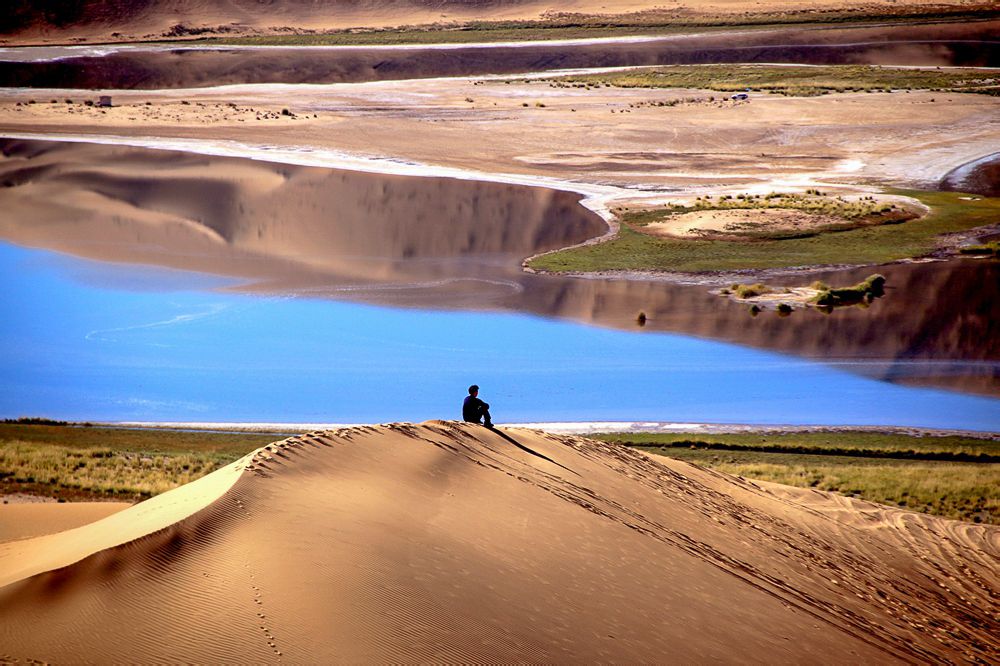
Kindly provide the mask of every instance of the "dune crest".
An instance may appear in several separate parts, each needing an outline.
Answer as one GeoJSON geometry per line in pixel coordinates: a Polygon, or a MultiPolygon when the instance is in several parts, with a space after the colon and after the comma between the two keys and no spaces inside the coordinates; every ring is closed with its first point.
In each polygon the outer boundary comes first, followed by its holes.
{"type": "MultiPolygon", "coordinates": [[[[201,480],[76,531],[60,547],[83,541],[107,544],[69,566],[54,561],[32,576],[25,566],[0,589],[0,642],[7,658],[55,661],[250,661],[254,662],[556,660],[791,663],[819,658],[828,663],[988,661],[996,655],[999,529],[938,519],[808,491],[791,492],[592,440],[515,428],[491,431],[475,425],[433,421],[316,432],[277,442],[201,480]],[[157,501],[175,505],[181,497],[195,510],[173,521],[148,518],[144,537],[123,528],[157,501]]],[[[5,574],[19,564],[10,555],[2,562],[5,574]]]]}

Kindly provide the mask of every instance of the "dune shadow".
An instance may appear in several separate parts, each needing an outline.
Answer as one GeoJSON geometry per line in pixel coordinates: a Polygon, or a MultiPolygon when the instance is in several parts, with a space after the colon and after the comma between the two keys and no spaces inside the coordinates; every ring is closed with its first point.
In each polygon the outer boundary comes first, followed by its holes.
{"type": "Polygon", "coordinates": [[[548,457],[525,446],[509,435],[495,428],[490,428],[491,431],[520,449],[534,456],[538,457],[574,474],[580,476],[577,472],[559,463],[548,457]]]}

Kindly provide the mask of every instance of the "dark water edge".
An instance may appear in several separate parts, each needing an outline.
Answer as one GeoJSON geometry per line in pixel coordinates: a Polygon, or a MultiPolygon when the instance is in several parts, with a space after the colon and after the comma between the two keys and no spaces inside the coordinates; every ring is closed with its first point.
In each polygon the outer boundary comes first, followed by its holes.
{"type": "Polygon", "coordinates": [[[942,180],[940,184],[940,190],[953,191],[977,194],[988,197],[1000,197],[1000,153],[994,153],[961,166],[948,173],[942,180]]]}
{"type": "Polygon", "coordinates": [[[0,243],[0,276],[7,288],[0,296],[6,317],[0,323],[0,348],[17,352],[0,355],[0,416],[36,414],[73,421],[242,422],[355,423],[458,418],[466,385],[480,383],[498,422],[636,421],[909,427],[1000,432],[1000,400],[949,391],[918,389],[873,380],[835,365],[690,336],[620,330],[512,312],[377,308],[357,301],[249,295],[188,289],[190,278],[165,279],[161,290],[132,291],[128,274],[146,274],[147,266],[119,267],[115,281],[104,285],[108,265],[0,243]]]}
{"type": "Polygon", "coordinates": [[[256,49],[235,47],[158,49],[121,51],[101,56],[76,57],[44,62],[0,62],[0,87],[145,89],[161,89],[259,83],[333,83],[530,72],[599,67],[622,67],[652,65],[742,63],[855,64],[945,66],[1000,66],[1000,20],[956,24],[881,26],[857,28],[791,29],[690,35],[636,43],[563,44],[487,47],[371,49],[349,47],[333,49],[302,47],[256,49]]]}

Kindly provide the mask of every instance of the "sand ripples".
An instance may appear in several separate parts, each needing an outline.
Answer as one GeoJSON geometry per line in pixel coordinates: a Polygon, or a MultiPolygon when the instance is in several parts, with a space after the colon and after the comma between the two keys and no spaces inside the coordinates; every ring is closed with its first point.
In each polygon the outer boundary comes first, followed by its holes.
{"type": "MultiPolygon", "coordinates": [[[[97,552],[78,563],[0,588],[0,640],[12,657],[64,661],[305,661],[658,660],[795,662],[821,654],[827,662],[986,662],[996,653],[998,529],[952,522],[815,492],[756,484],[669,459],[664,463],[615,445],[527,430],[490,431],[477,426],[440,421],[316,432],[269,445],[243,461],[244,473],[229,490],[192,515],[145,537],[97,552]]],[[[99,522],[79,532],[104,530],[99,522]]],[[[183,503],[186,488],[172,492],[183,503]]]]}

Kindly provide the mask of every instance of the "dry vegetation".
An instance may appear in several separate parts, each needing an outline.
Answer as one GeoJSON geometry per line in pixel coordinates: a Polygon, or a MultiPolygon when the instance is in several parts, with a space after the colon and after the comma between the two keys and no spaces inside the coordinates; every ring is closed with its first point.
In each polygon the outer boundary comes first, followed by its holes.
{"type": "Polygon", "coordinates": [[[22,492],[66,499],[143,499],[196,479],[280,437],[274,435],[240,434],[92,427],[56,424],[0,423],[0,493],[22,492]]]}
{"type": "Polygon", "coordinates": [[[597,438],[637,447],[648,452],[684,460],[748,478],[835,492],[887,505],[969,521],[1000,524],[1000,440],[956,436],[924,437],[901,434],[838,431],[826,432],[735,434],[705,435],[694,439],[665,434],[607,434],[597,438]]]}
{"type": "Polygon", "coordinates": [[[730,93],[749,91],[792,96],[814,96],[838,92],[863,92],[868,93],[919,90],[1000,95],[1000,77],[995,70],[970,68],[952,69],[926,68],[901,68],[860,65],[797,66],[751,65],[728,65],[682,65],[560,77],[548,80],[551,85],[586,89],[607,86],[634,88],[673,88],[714,90],[730,93]]]}
{"type": "MultiPolygon", "coordinates": [[[[760,282],[751,284],[736,283],[727,288],[720,289],[717,293],[739,300],[753,302],[763,296],[773,296],[769,300],[788,301],[814,306],[829,314],[834,308],[858,305],[865,307],[885,294],[886,278],[880,274],[873,274],[864,280],[854,285],[845,287],[833,287],[821,281],[816,281],[807,287],[773,287],[760,282]]],[[[779,307],[788,303],[777,302],[779,307]]],[[[759,306],[754,313],[760,312],[759,306]]]]}

